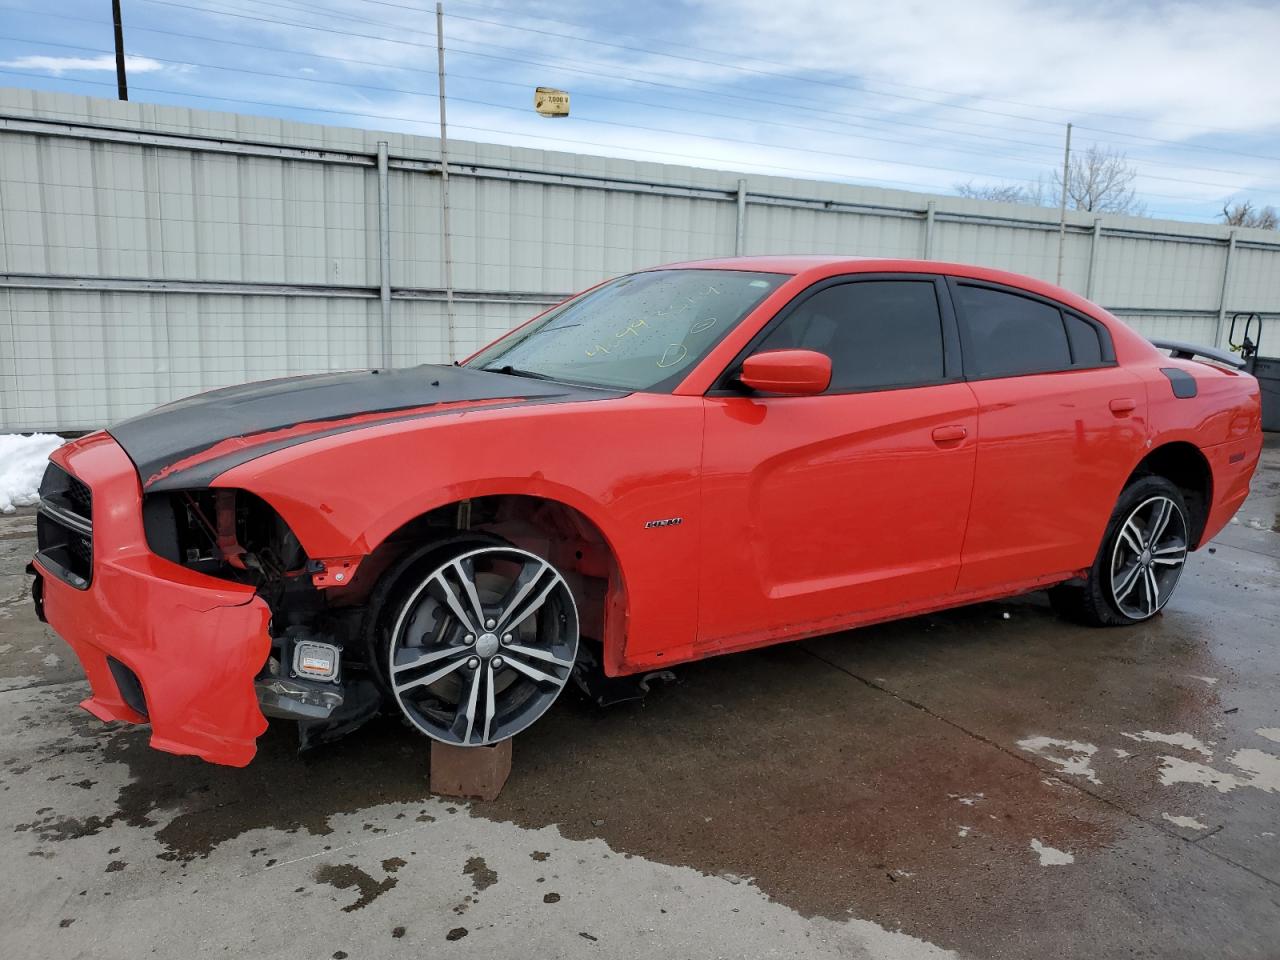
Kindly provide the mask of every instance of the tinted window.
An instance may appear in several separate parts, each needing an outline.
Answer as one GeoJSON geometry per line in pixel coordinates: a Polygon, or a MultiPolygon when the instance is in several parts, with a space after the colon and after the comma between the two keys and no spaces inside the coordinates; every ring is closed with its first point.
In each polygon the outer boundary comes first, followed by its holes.
{"type": "Polygon", "coordinates": [[[832,360],[831,392],[861,390],[936,381],[944,378],[942,327],[935,287],[932,281],[859,281],[829,287],[807,298],[768,335],[759,350],[803,348],[827,354],[832,360]]]}
{"type": "Polygon", "coordinates": [[[1028,298],[996,290],[960,284],[956,288],[961,315],[965,369],[970,376],[997,377],[1065,369],[1071,366],[1071,356],[1061,314],[1057,308],[1028,298]]]}
{"type": "Polygon", "coordinates": [[[1103,363],[1103,355],[1098,330],[1090,323],[1072,314],[1064,312],[1063,314],[1069,339],[1073,363],[1077,366],[1097,366],[1103,363]]]}

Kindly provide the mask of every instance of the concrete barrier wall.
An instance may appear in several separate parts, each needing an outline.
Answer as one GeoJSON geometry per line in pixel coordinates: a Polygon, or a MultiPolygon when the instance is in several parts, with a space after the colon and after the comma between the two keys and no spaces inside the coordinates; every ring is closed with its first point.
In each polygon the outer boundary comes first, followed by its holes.
{"type": "MultiPolygon", "coordinates": [[[[998,266],[1053,281],[1058,272],[1057,211],[891,190],[465,142],[450,142],[454,314],[446,311],[438,142],[432,138],[14,89],[0,89],[0,430],[88,429],[196,391],[243,380],[353,367],[438,362],[460,357],[564,296],[612,275],[671,261],[745,253],[831,253],[932,258],[998,266]]],[[[1280,314],[1280,236],[1263,231],[1071,212],[1063,252],[1063,284],[1122,315],[1144,333],[1221,344],[1232,311],[1280,314]]]]}

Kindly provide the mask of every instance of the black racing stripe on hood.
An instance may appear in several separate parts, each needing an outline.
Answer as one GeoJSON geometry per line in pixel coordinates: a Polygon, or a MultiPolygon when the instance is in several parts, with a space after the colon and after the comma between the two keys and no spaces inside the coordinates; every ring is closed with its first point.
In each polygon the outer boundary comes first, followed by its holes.
{"type": "Polygon", "coordinates": [[[247,438],[310,423],[322,423],[364,415],[414,410],[403,419],[434,415],[423,407],[511,398],[523,402],[559,402],[604,399],[626,395],[619,392],[451,366],[426,365],[398,370],[348,372],[287,378],[218,389],[171,403],[108,428],[109,432],[131,458],[144,485],[151,491],[205,485],[220,473],[265,454],[310,440],[397,420],[394,416],[371,422],[340,424],[296,436],[269,438],[177,471],[171,467],[231,438],[247,438]]]}

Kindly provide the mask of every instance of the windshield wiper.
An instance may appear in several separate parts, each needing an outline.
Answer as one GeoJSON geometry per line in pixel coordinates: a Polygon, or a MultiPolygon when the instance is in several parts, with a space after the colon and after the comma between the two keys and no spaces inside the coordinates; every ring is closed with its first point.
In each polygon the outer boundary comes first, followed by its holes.
{"type": "Polygon", "coordinates": [[[557,381],[557,378],[534,371],[517,368],[508,364],[506,365],[481,367],[481,369],[487,372],[494,372],[506,375],[540,380],[553,381],[557,381]]]}

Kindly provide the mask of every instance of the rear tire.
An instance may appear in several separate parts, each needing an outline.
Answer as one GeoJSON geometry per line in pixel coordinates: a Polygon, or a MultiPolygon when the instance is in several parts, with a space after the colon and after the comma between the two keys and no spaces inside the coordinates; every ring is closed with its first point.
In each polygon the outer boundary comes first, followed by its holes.
{"type": "Polygon", "coordinates": [[[1095,626],[1125,626],[1149,620],[1163,609],[1177,585],[1190,547],[1188,511],[1181,491],[1164,477],[1146,476],[1136,480],[1123,491],[1107,525],[1100,547],[1083,585],[1061,585],[1048,591],[1052,607],[1067,618],[1095,626]]]}

